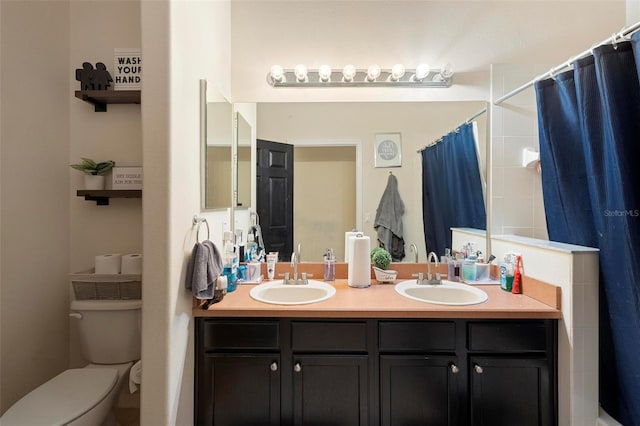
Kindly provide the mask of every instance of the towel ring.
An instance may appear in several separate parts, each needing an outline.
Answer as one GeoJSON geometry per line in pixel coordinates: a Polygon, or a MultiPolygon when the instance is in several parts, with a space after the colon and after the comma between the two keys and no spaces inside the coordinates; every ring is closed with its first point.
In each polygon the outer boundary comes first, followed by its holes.
{"type": "Polygon", "coordinates": [[[196,238],[199,242],[199,234],[200,228],[203,223],[206,225],[207,235],[207,240],[211,239],[210,238],[210,230],[208,222],[206,218],[198,218],[197,216],[193,216],[192,226],[197,226],[196,234],[196,238]]]}

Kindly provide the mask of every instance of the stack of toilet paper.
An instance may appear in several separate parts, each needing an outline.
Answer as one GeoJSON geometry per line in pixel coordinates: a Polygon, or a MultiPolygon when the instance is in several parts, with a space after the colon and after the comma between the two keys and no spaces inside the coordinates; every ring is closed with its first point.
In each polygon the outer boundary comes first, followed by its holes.
{"type": "Polygon", "coordinates": [[[123,274],[142,275],[142,254],[128,254],[124,255],[118,254],[103,254],[95,257],[95,274],[123,274]]]}

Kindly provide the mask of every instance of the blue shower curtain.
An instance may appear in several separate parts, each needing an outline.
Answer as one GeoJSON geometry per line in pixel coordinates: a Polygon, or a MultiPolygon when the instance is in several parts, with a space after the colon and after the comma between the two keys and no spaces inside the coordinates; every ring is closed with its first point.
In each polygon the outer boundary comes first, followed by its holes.
{"type": "Polygon", "coordinates": [[[451,248],[451,227],[486,228],[486,217],[481,176],[479,168],[473,126],[469,123],[446,135],[441,142],[422,150],[422,184],[423,222],[426,248],[428,252],[433,251],[439,256],[445,254],[445,248],[451,248]]]}
{"type": "Polygon", "coordinates": [[[602,407],[624,425],[640,425],[640,288],[640,132],[640,55],[640,33],[635,33],[632,41],[597,47],[591,56],[574,62],[573,69],[556,77],[536,83],[543,191],[549,238],[554,241],[598,247],[600,251],[600,399],[602,407]]]}

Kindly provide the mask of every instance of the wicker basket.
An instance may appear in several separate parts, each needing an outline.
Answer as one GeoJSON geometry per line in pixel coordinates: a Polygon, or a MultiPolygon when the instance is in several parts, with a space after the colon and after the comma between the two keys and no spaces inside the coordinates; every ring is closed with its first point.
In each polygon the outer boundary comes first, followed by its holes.
{"type": "Polygon", "coordinates": [[[122,300],[141,299],[141,275],[129,274],[95,274],[93,268],[92,270],[71,274],[70,277],[74,292],[77,300],[122,300]]]}

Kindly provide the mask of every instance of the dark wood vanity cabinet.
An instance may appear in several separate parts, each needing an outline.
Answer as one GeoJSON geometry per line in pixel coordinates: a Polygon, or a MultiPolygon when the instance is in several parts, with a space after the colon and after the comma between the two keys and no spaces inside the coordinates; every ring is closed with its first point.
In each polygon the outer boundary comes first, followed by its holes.
{"type": "Polygon", "coordinates": [[[557,424],[557,320],[470,320],[316,319],[230,319],[196,318],[196,344],[195,425],[380,425],[481,426],[522,425],[553,426],[557,424]]]}

